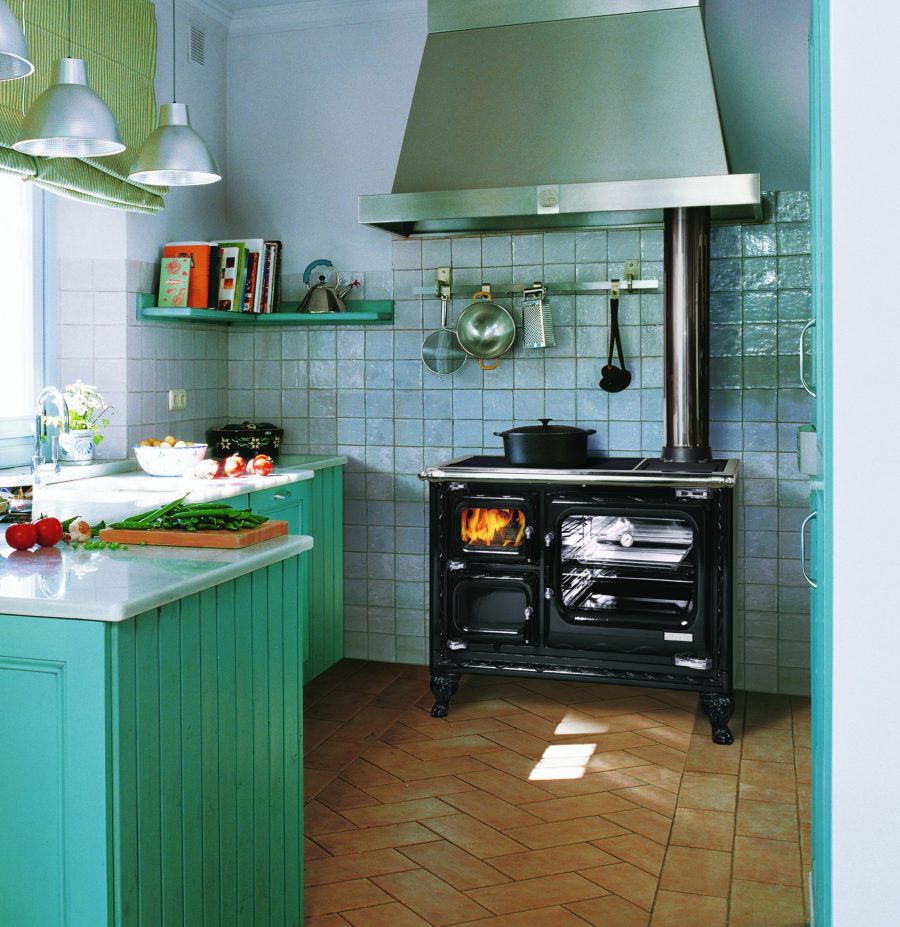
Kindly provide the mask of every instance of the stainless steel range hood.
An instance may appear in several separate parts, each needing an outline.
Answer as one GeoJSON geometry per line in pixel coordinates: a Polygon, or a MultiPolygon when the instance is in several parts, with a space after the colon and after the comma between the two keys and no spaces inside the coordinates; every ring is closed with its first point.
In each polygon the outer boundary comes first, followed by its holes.
{"type": "Polygon", "coordinates": [[[700,0],[429,0],[429,31],[391,195],[360,196],[359,221],[405,236],[661,223],[665,208],[710,206],[714,221],[760,218],[759,174],[730,175],[708,54],[700,0]]]}

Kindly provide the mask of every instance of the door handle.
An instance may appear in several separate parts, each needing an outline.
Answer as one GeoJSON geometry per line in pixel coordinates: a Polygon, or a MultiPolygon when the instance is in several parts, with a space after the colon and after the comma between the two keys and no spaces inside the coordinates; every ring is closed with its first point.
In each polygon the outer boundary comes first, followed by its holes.
{"type": "Polygon", "coordinates": [[[277,493],[273,496],[274,500],[278,501],[282,501],[292,496],[290,491],[282,493],[277,493]]]}
{"type": "Polygon", "coordinates": [[[817,583],[809,574],[806,569],[806,548],[805,535],[806,529],[812,520],[817,518],[818,513],[813,510],[804,520],[801,525],[800,532],[800,560],[801,570],[806,581],[811,588],[817,588],[817,583]]]}
{"type": "Polygon", "coordinates": [[[805,336],[816,324],[815,318],[806,323],[801,331],[799,339],[799,373],[801,386],[811,397],[816,398],[816,393],[814,387],[809,385],[805,377],[805,367],[804,363],[805,355],[804,350],[805,336]]]}

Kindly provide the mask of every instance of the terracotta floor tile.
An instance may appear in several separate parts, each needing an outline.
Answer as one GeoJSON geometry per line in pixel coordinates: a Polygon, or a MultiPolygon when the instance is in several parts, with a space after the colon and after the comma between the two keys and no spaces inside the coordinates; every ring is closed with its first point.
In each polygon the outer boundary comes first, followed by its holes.
{"type": "Polygon", "coordinates": [[[327,698],[304,705],[304,720],[311,719],[336,721],[342,724],[369,704],[376,694],[345,690],[330,693],[327,698]]]}
{"type": "Polygon", "coordinates": [[[328,834],[318,837],[316,841],[334,856],[362,852],[368,850],[392,847],[400,847],[405,845],[426,842],[437,838],[434,832],[416,822],[410,822],[356,830],[349,832],[328,834]]]}
{"type": "Polygon", "coordinates": [[[685,773],[683,778],[678,800],[679,807],[715,811],[734,812],[736,805],[738,780],[736,776],[708,773],[685,773]]]}
{"type": "Polygon", "coordinates": [[[631,811],[617,812],[605,815],[606,819],[629,831],[643,835],[663,845],[667,843],[671,827],[671,819],[647,809],[637,809],[631,811]]]}
{"type": "MultiPolygon", "coordinates": [[[[572,726],[567,722],[560,726],[561,733],[557,734],[555,739],[565,738],[575,740],[587,739],[596,746],[596,753],[605,753],[640,746],[651,746],[658,742],[642,733],[627,731],[613,733],[593,732],[586,730],[576,733],[572,733],[572,726]]],[[[581,722],[576,722],[575,727],[579,726],[581,722]]]]}
{"type": "Polygon", "coordinates": [[[304,787],[304,801],[307,802],[314,800],[328,785],[336,779],[338,775],[338,771],[334,770],[324,770],[305,768],[303,785],[304,787]]]}
{"type": "Polygon", "coordinates": [[[494,867],[494,859],[484,862],[446,840],[439,840],[434,842],[404,847],[402,851],[405,856],[460,891],[508,882],[508,877],[494,867]]]}
{"type": "Polygon", "coordinates": [[[734,813],[684,808],[676,809],[670,841],[674,845],[731,852],[733,846],[735,830],[735,817],[734,813]]]}
{"type": "Polygon", "coordinates": [[[452,776],[440,776],[424,779],[410,780],[366,787],[365,792],[378,802],[385,804],[442,796],[446,796],[474,788],[460,778],[452,776]]]}
{"type": "Polygon", "coordinates": [[[331,857],[329,853],[307,836],[304,836],[304,860],[314,860],[331,857]]]}
{"type": "Polygon", "coordinates": [[[638,695],[633,695],[625,697],[621,697],[577,703],[577,711],[588,716],[600,718],[605,716],[651,712],[657,710],[666,710],[669,706],[664,702],[654,696],[638,695]]]}
{"type": "Polygon", "coordinates": [[[470,756],[485,752],[489,752],[495,749],[495,744],[480,735],[453,736],[438,740],[437,739],[403,744],[400,748],[418,759],[426,761],[440,760],[452,757],[470,756]]]}
{"type": "MultiPolygon", "coordinates": [[[[507,715],[516,714],[521,711],[517,707],[501,699],[486,699],[468,703],[459,700],[455,695],[450,704],[450,720],[456,722],[478,718],[503,718],[507,715]]],[[[428,707],[430,708],[434,700],[429,696],[428,707]]]]}
{"type": "Polygon", "coordinates": [[[691,742],[691,733],[674,728],[661,726],[661,727],[642,729],[641,734],[646,740],[673,747],[682,752],[687,752],[691,742]]]}
{"type": "Polygon", "coordinates": [[[468,892],[468,896],[495,914],[508,914],[531,910],[537,907],[542,907],[565,904],[603,895],[607,892],[595,883],[575,873],[569,872],[493,886],[468,892]]]}
{"type": "Polygon", "coordinates": [[[547,741],[520,730],[511,729],[506,731],[485,732],[482,736],[498,745],[506,748],[528,759],[535,761],[541,757],[549,745],[547,741]]]}
{"type": "Polygon", "coordinates": [[[740,797],[753,800],[792,803],[796,801],[796,779],[793,765],[759,760],[743,760],[741,765],[740,780],[740,797]]]}
{"type": "Polygon", "coordinates": [[[554,906],[529,911],[491,917],[481,920],[470,922],[457,927],[584,927],[584,920],[562,907],[554,906]]]}
{"type": "Polygon", "coordinates": [[[686,760],[686,752],[663,745],[633,748],[629,752],[646,763],[656,764],[679,772],[683,770],[686,760]]]}
{"type": "Polygon", "coordinates": [[[798,838],[798,818],[794,805],[772,802],[761,802],[740,798],[738,804],[736,831],[737,835],[757,837],[796,842],[798,838]]]}
{"type": "Polygon", "coordinates": [[[506,830],[511,828],[541,823],[543,819],[532,814],[523,806],[519,807],[481,790],[473,790],[446,797],[446,801],[455,808],[498,830],[506,830]]]}
{"type": "Polygon", "coordinates": [[[667,852],[660,881],[660,888],[671,891],[727,898],[731,868],[731,854],[719,851],[686,847],[670,846],[667,852]]]}
{"type": "Polygon", "coordinates": [[[387,894],[366,878],[338,883],[307,887],[304,892],[304,914],[309,917],[325,914],[348,911],[355,908],[360,908],[384,903],[393,900],[387,894]]]}
{"type": "Polygon", "coordinates": [[[392,903],[347,912],[346,916],[349,923],[356,927],[430,927],[429,923],[400,903],[394,902],[392,903]]]}
{"type": "MultiPolygon", "coordinates": [[[[497,744],[497,749],[489,753],[479,754],[479,762],[518,778],[522,782],[529,783],[529,777],[535,768],[537,759],[527,757],[520,753],[497,744]]],[[[543,745],[537,756],[538,760],[548,745],[543,745]]],[[[494,734],[490,733],[484,735],[492,739],[494,734]]],[[[542,783],[539,788],[544,788],[542,783]]]]}
{"type": "Polygon", "coordinates": [[[408,742],[417,742],[422,740],[424,732],[416,728],[411,727],[405,723],[397,721],[379,735],[379,739],[383,742],[392,745],[396,745],[408,742]]]}
{"type": "Polygon", "coordinates": [[[794,754],[795,770],[798,783],[811,783],[811,748],[794,747],[794,754]]]}
{"type": "Polygon", "coordinates": [[[391,727],[398,719],[398,712],[393,709],[368,705],[331,735],[331,739],[337,741],[369,741],[377,738],[391,727]]]}
{"type": "Polygon", "coordinates": [[[689,735],[693,732],[696,715],[696,710],[685,710],[672,707],[667,707],[661,709],[641,712],[648,718],[656,721],[657,725],[675,729],[689,735]]]}
{"type": "Polygon", "coordinates": [[[595,845],[581,843],[530,851],[490,858],[487,863],[516,880],[530,879],[617,863],[621,859],[608,853],[595,845]]]}
{"type": "Polygon", "coordinates": [[[481,859],[521,851],[524,846],[463,812],[422,822],[436,834],[448,840],[468,852],[481,859]]]}
{"type": "Polygon", "coordinates": [[[349,922],[338,914],[326,914],[326,915],[304,918],[305,927],[345,927],[349,922]]]}
{"type": "Polygon", "coordinates": [[[685,894],[667,891],[658,891],[650,927],[726,927],[728,914],[728,906],[725,899],[699,896],[695,894],[685,894]]]}
{"type": "Polygon", "coordinates": [[[692,735],[685,771],[718,773],[723,774],[738,775],[741,757],[741,742],[726,746],[714,744],[707,733],[692,735]]]}
{"type": "Polygon", "coordinates": [[[356,825],[340,814],[323,805],[317,800],[306,803],[304,810],[304,830],[307,835],[314,837],[321,835],[356,829],[356,825]]]}
{"type": "Polygon", "coordinates": [[[733,873],[735,879],[798,887],[802,885],[799,842],[790,842],[744,836],[739,836],[735,838],[733,873]]]}
{"type": "Polygon", "coordinates": [[[746,731],[742,739],[742,759],[768,760],[773,762],[794,763],[793,742],[793,736],[791,731],[772,728],[757,728],[746,731]]]}
{"type": "MultiPolygon", "coordinates": [[[[647,911],[615,895],[610,895],[596,899],[570,904],[568,909],[595,927],[647,927],[650,916],[647,911]]],[[[547,921],[539,927],[556,927],[555,922],[547,921]]]]}
{"type": "Polygon", "coordinates": [[[611,812],[628,810],[639,806],[630,800],[608,791],[574,797],[553,799],[522,805],[523,809],[542,821],[557,821],[566,820],[611,812]]]}
{"type": "Polygon", "coordinates": [[[379,743],[366,749],[363,759],[389,771],[396,778],[404,781],[434,777],[484,769],[484,765],[472,756],[461,756],[447,757],[424,761],[399,748],[379,743]]]}
{"type": "Polygon", "coordinates": [[[448,718],[438,719],[426,716],[422,721],[414,726],[415,730],[431,739],[445,739],[450,737],[471,735],[503,730],[511,730],[510,726],[503,720],[491,717],[478,718],[461,721],[454,721],[448,718]]]}
{"type": "Polygon", "coordinates": [[[455,813],[455,809],[440,799],[434,797],[386,804],[381,804],[360,808],[347,809],[342,813],[358,827],[365,828],[388,824],[422,820],[455,813]]]}
{"type": "Polygon", "coordinates": [[[789,696],[753,692],[748,694],[746,713],[746,726],[748,730],[759,727],[774,728],[785,730],[792,730],[792,713],[791,700],[789,696]]]}
{"type": "MultiPolygon", "coordinates": [[[[620,789],[646,784],[645,777],[639,778],[631,774],[633,769],[589,773],[579,778],[571,779],[560,779],[544,778],[540,780],[535,780],[540,787],[558,797],[570,797],[620,789]]],[[[649,767],[638,767],[645,770],[649,767]]],[[[653,767],[658,770],[662,767],[653,767]]]]}
{"type": "Polygon", "coordinates": [[[308,754],[323,742],[332,734],[341,727],[342,722],[333,720],[321,720],[310,717],[304,717],[303,730],[303,741],[304,753],[308,754]]]}
{"type": "Polygon", "coordinates": [[[357,759],[341,772],[341,778],[360,788],[400,782],[399,778],[379,767],[374,765],[363,759],[357,759]]]}
{"type": "Polygon", "coordinates": [[[681,781],[681,773],[661,766],[652,765],[629,768],[627,775],[677,794],[679,790],[681,781]]]}
{"type": "MultiPolygon", "coordinates": [[[[548,799],[554,797],[541,786],[525,782],[501,770],[490,770],[481,772],[463,773],[458,778],[471,786],[511,803],[522,804],[548,799]]],[[[487,756],[494,756],[494,752],[486,755],[480,755],[481,761],[487,761],[487,756]]]]}
{"type": "MultiPolygon", "coordinates": [[[[538,849],[575,843],[587,842],[626,832],[626,828],[609,820],[605,817],[595,816],[512,829],[506,832],[508,836],[531,849],[538,849]]],[[[618,814],[632,814],[637,812],[621,812],[618,814]]]]}
{"type": "Polygon", "coordinates": [[[479,891],[490,891],[491,889],[479,889],[464,895],[429,872],[422,870],[414,870],[373,878],[375,883],[431,925],[442,927],[484,917],[487,913],[481,905],[471,898],[479,891]]]}
{"type": "Polygon", "coordinates": [[[582,871],[581,875],[596,883],[611,893],[619,896],[647,911],[651,910],[657,886],[657,879],[643,870],[627,863],[621,863],[582,871]]]}
{"type": "Polygon", "coordinates": [[[656,763],[655,759],[639,755],[641,751],[667,750],[668,748],[656,746],[633,748],[629,751],[622,750],[594,753],[588,761],[586,769],[592,772],[601,772],[645,765],[649,762],[656,763]]]}
{"type": "Polygon", "coordinates": [[[616,795],[636,805],[644,807],[670,817],[674,814],[677,796],[672,792],[650,785],[634,787],[616,791],[616,795]]]}
{"type": "Polygon", "coordinates": [[[636,834],[629,834],[604,839],[594,842],[594,846],[612,855],[622,861],[630,863],[658,877],[661,870],[665,854],[665,848],[646,837],[636,834]]]}
{"type": "Polygon", "coordinates": [[[738,880],[734,880],[731,887],[730,916],[729,927],[801,927],[804,923],[802,891],[799,887],[793,887],[738,880]]]}
{"type": "Polygon", "coordinates": [[[306,859],[304,865],[304,885],[311,886],[329,884],[363,878],[416,868],[416,863],[393,849],[381,849],[313,860],[306,859]]]}
{"type": "Polygon", "coordinates": [[[338,777],[325,786],[318,795],[318,800],[331,810],[339,812],[346,809],[363,807],[377,804],[378,800],[350,783],[345,781],[338,777]]]}
{"type": "Polygon", "coordinates": [[[342,742],[334,740],[327,740],[304,756],[304,767],[311,769],[324,769],[341,771],[357,759],[365,749],[366,744],[357,742],[342,742]]]}

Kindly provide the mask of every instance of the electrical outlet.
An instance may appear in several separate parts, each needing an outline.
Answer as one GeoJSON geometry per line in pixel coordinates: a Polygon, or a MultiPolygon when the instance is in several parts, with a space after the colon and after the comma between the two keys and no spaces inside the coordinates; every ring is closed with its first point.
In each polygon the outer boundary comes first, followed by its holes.
{"type": "Polygon", "coordinates": [[[184,411],[187,407],[187,392],[183,389],[171,389],[168,394],[168,406],[170,411],[184,411]]]}

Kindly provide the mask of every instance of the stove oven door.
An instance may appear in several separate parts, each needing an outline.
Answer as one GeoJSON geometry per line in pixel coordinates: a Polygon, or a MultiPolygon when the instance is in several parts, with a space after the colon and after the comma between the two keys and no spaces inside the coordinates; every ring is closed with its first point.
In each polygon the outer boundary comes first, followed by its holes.
{"type": "Polygon", "coordinates": [[[550,503],[549,521],[553,528],[552,555],[547,557],[545,593],[548,611],[548,646],[555,648],[656,655],[695,661],[696,669],[714,669],[716,647],[713,639],[715,606],[709,590],[717,568],[707,558],[713,503],[675,496],[675,491],[659,491],[638,497],[623,493],[581,500],[565,499],[550,503]]]}
{"type": "Polygon", "coordinates": [[[444,646],[452,653],[479,649],[479,645],[489,645],[493,651],[498,644],[522,645],[536,643],[538,634],[537,587],[540,575],[536,573],[503,574],[495,573],[467,572],[450,574],[448,581],[446,636],[444,646]]]}
{"type": "Polygon", "coordinates": [[[540,556],[535,527],[538,500],[531,494],[508,495],[502,492],[472,492],[468,490],[454,490],[446,494],[445,518],[450,561],[474,567],[479,563],[513,565],[531,565],[539,562],[540,556]]]}

